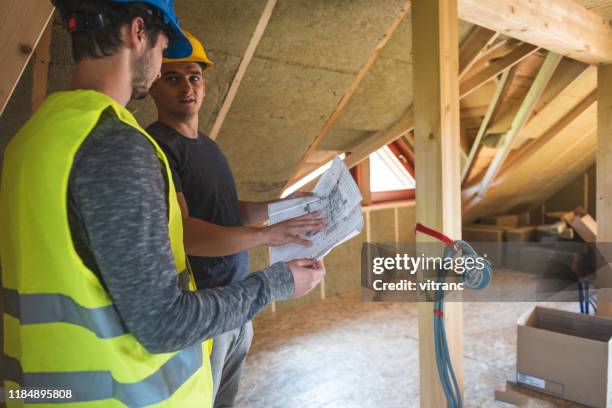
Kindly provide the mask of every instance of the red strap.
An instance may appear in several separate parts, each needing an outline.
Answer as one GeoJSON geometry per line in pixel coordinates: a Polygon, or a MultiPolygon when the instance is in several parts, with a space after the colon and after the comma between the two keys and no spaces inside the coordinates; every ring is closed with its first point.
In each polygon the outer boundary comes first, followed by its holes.
{"type": "Polygon", "coordinates": [[[74,16],[70,16],[68,19],[68,26],[69,32],[74,32],[76,28],[76,19],[74,16]]]}
{"type": "Polygon", "coordinates": [[[443,318],[444,316],[443,312],[441,310],[433,308],[435,309],[433,309],[434,315],[435,313],[438,317],[443,318]]]}
{"type": "Polygon", "coordinates": [[[429,228],[417,222],[416,227],[416,231],[426,234],[435,238],[439,240],[447,245],[454,246],[454,241],[442,233],[429,228]]]}

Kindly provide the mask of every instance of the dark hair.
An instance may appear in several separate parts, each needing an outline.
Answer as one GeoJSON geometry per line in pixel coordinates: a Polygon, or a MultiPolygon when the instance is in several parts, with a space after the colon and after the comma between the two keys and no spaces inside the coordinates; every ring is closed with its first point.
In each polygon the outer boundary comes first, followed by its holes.
{"type": "Polygon", "coordinates": [[[144,28],[149,40],[150,47],[154,47],[157,43],[159,36],[163,31],[170,38],[171,32],[162,15],[158,9],[143,2],[123,3],[112,2],[111,0],[53,0],[60,13],[62,18],[71,33],[73,56],[76,62],[86,59],[98,59],[115,55],[123,44],[121,37],[121,28],[137,17],[141,17],[144,21],[144,28]]]}

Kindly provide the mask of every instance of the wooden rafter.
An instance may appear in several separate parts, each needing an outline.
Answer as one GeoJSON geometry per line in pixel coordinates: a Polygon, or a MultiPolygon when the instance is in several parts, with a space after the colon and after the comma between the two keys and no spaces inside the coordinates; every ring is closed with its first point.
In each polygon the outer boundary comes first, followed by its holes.
{"type": "Polygon", "coordinates": [[[514,148],[520,148],[527,140],[539,138],[554,121],[571,110],[572,106],[586,96],[597,87],[596,74],[596,67],[590,65],[579,74],[559,92],[558,97],[553,98],[528,120],[529,121],[516,137],[514,148]]]}
{"type": "Polygon", "coordinates": [[[236,95],[242,80],[252,59],[261,39],[270,20],[273,11],[278,0],[268,0],[252,36],[236,73],[226,95],[209,134],[209,137],[214,140],[218,137],[219,133],[236,95]]]}
{"type": "Polygon", "coordinates": [[[391,24],[387,29],[379,42],[374,48],[367,61],[361,68],[345,93],[340,99],[334,110],[327,119],[300,161],[296,167],[296,169],[286,183],[282,190],[285,189],[301,178],[304,173],[303,167],[310,157],[316,150],[323,139],[344,110],[353,95],[359,87],[370,70],[378,58],[382,50],[386,45],[400,24],[409,13],[412,0],[405,0],[399,12],[391,24]]]}
{"type": "Polygon", "coordinates": [[[560,55],[553,53],[549,53],[545,59],[528,92],[524,99],[518,112],[512,123],[510,130],[502,138],[498,147],[498,150],[486,173],[480,185],[478,193],[479,197],[483,197],[495,177],[503,164],[514,142],[516,136],[521,129],[525,124],[532,112],[534,106],[553,74],[561,59],[560,55]]]}
{"type": "Polygon", "coordinates": [[[464,41],[461,46],[459,65],[459,78],[461,79],[464,74],[469,71],[469,70],[477,60],[487,45],[491,44],[498,37],[498,33],[476,25],[464,41]]]}
{"type": "Polygon", "coordinates": [[[350,168],[367,158],[371,153],[385,146],[411,131],[414,127],[414,117],[412,108],[410,108],[400,119],[399,121],[386,131],[358,146],[351,153],[345,160],[346,166],[350,168]]]}
{"type": "Polygon", "coordinates": [[[477,134],[462,170],[461,181],[463,182],[467,176],[471,168],[472,163],[475,157],[493,114],[496,109],[501,96],[505,88],[510,74],[510,70],[506,70],[496,84],[496,90],[490,102],[486,113],[482,121],[477,134]]]}
{"type": "Polygon", "coordinates": [[[502,72],[521,62],[530,55],[537,51],[537,47],[524,43],[515,45],[513,50],[503,57],[493,62],[479,71],[467,77],[461,82],[460,89],[460,94],[462,98],[468,95],[490,80],[494,78],[502,72]]]}
{"type": "Polygon", "coordinates": [[[612,28],[606,19],[589,10],[572,0],[461,0],[459,7],[460,18],[472,23],[554,52],[589,64],[606,63],[612,62],[612,28]]]}
{"type": "MultiPolygon", "coordinates": [[[[471,92],[500,74],[516,65],[537,50],[535,47],[514,42],[504,41],[494,45],[490,45],[496,34],[485,45],[489,44],[486,50],[482,50],[476,57],[467,57],[474,53],[471,43],[465,42],[461,49],[461,54],[467,54],[463,57],[465,62],[475,58],[470,65],[471,69],[466,70],[466,77],[462,84],[467,80],[472,85],[460,87],[465,91],[471,92]],[[476,84],[476,80],[482,81],[476,84]]],[[[378,135],[363,142],[352,149],[351,154],[345,161],[349,168],[363,160],[376,150],[385,146],[400,137],[409,134],[413,127],[412,107],[392,126],[378,135]]],[[[312,156],[317,152],[316,145],[311,145],[307,153],[297,166],[291,177],[286,184],[283,190],[310,172],[332,159],[336,152],[330,152],[320,157],[318,161],[312,160],[312,156]]],[[[460,93],[460,99],[468,94],[460,93]]],[[[336,109],[332,115],[336,113],[336,109]]]]}
{"type": "Polygon", "coordinates": [[[520,149],[515,150],[508,158],[507,163],[500,172],[494,184],[501,184],[526,162],[537,154],[557,135],[565,129],[582,115],[586,111],[596,103],[597,99],[596,91],[593,91],[581,101],[551,127],[541,136],[530,143],[524,146],[520,149]]]}
{"type": "Polygon", "coordinates": [[[0,115],[2,114],[45,28],[52,17],[54,9],[50,1],[30,0],[3,0],[0,4],[0,37],[3,41],[0,45],[0,92],[0,115]]]}

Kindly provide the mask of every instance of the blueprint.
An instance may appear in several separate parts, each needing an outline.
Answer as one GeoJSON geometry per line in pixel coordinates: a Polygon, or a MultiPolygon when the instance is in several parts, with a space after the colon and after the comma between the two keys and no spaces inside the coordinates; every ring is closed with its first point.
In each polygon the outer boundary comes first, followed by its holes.
{"type": "Polygon", "coordinates": [[[306,258],[321,259],[335,247],[361,232],[363,225],[363,218],[360,204],[362,197],[358,187],[341,159],[336,155],[331,166],[322,176],[312,192],[314,196],[296,198],[269,204],[268,211],[271,225],[296,217],[316,211],[321,211],[321,216],[327,222],[323,229],[315,233],[306,234],[303,238],[312,241],[313,246],[307,246],[292,244],[270,248],[270,263],[306,258]]]}

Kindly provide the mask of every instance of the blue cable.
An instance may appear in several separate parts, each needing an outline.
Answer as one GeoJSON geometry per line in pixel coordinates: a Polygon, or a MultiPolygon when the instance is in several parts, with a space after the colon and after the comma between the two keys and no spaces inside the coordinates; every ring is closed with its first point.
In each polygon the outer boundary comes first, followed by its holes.
{"type": "MultiPolygon", "coordinates": [[[[439,312],[434,315],[434,343],[436,362],[441,384],[447,400],[448,408],[462,408],[462,399],[461,392],[452,364],[449,351],[443,315],[444,309],[443,291],[440,288],[436,293],[435,310],[439,312]]],[[[490,262],[485,260],[485,265],[483,269],[478,270],[466,271],[463,276],[465,285],[470,288],[475,289],[481,289],[485,287],[490,283],[492,275],[492,266],[490,262]]],[[[459,250],[455,250],[454,246],[450,245],[445,248],[444,254],[444,258],[453,258],[460,250],[463,256],[474,257],[479,257],[473,248],[465,241],[455,241],[454,244],[459,250]]],[[[438,270],[438,277],[442,283],[447,275],[443,270],[438,270]]]]}

